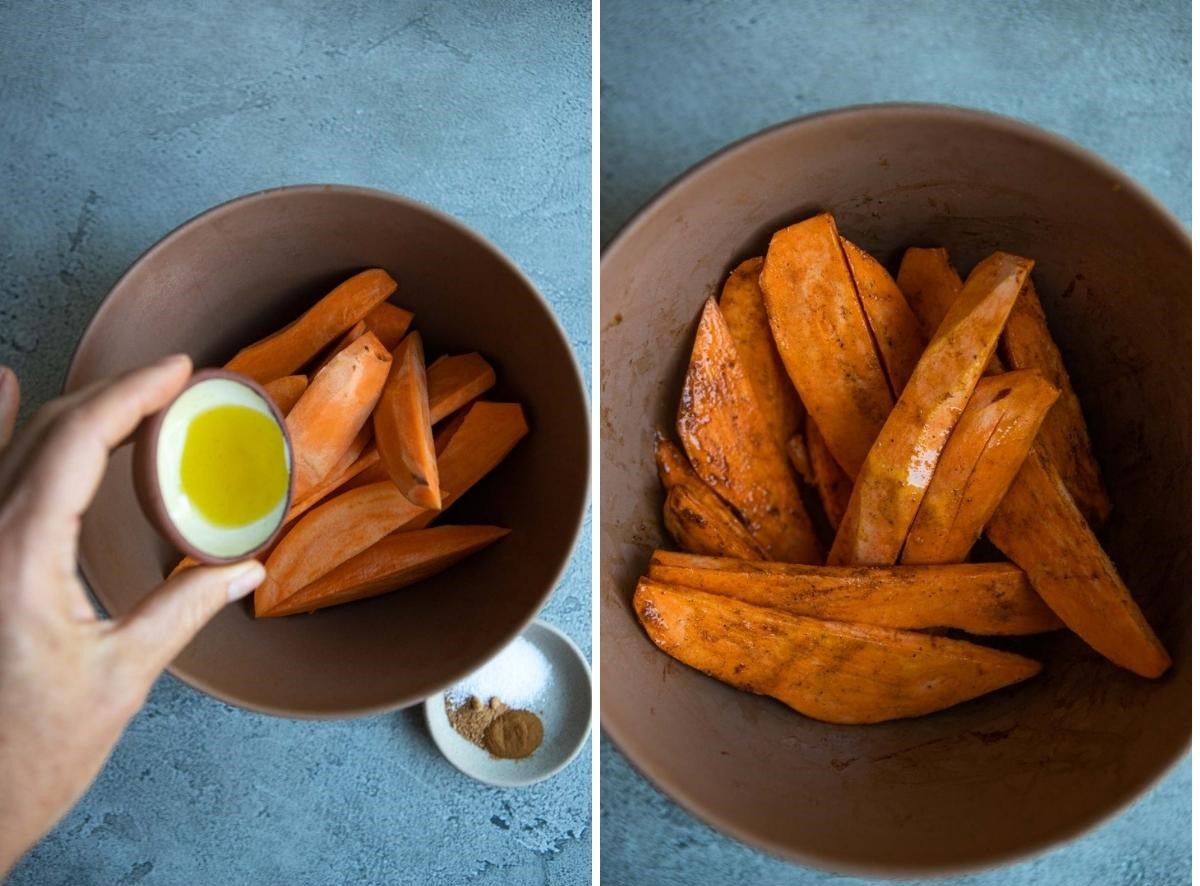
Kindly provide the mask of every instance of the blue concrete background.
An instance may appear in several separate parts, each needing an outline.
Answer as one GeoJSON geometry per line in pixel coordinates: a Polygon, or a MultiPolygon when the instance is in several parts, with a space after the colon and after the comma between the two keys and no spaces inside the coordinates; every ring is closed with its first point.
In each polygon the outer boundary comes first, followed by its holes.
{"type": "MultiPolygon", "coordinates": [[[[0,361],[16,368],[26,389],[26,412],[58,391],[73,345],[104,293],[128,264],[168,230],[209,206],[256,189],[296,182],[343,182],[391,190],[438,206],[491,238],[529,273],[560,315],[586,375],[590,370],[590,6],[585,2],[235,2],[94,2],[0,3],[0,361]]],[[[14,870],[12,884],[394,884],[582,884],[590,881],[591,754],[587,749],[562,774],[539,786],[507,791],[480,786],[453,770],[434,749],[419,711],[334,723],[294,722],[233,710],[168,677],[162,679],[83,803],[14,870]]],[[[590,527],[585,526],[568,573],[541,617],[562,628],[590,655],[590,527]]]]}
{"type": "MultiPolygon", "coordinates": [[[[827,108],[878,101],[932,101],[979,107],[1029,120],[1089,147],[1140,181],[1189,226],[1191,202],[1190,8],[1183,0],[1149,2],[1072,0],[997,3],[953,1],[900,3],[808,0],[666,3],[605,0],[601,10],[601,229],[605,241],[663,185],[723,145],[780,121],[827,108]]],[[[724,837],[689,816],[640,777],[606,739],[601,746],[601,874],[607,886],[674,884],[847,884],[865,882],[787,864],[724,837]]],[[[1082,838],[1024,864],[943,882],[960,886],[1173,886],[1190,882],[1190,759],[1124,814],[1082,838]]]]}

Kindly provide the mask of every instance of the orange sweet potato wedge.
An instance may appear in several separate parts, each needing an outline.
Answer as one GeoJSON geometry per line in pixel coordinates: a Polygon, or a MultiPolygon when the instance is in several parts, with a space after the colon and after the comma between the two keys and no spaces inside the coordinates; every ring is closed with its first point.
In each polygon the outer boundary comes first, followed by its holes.
{"type": "Polygon", "coordinates": [[[785,367],[807,411],[812,414],[831,452],[849,476],[856,475],[895,402],[831,215],[822,214],[774,233],[766,255],[760,282],[775,343],[785,367]]]}
{"type": "Polygon", "coordinates": [[[995,349],[1010,310],[1034,263],[1028,259],[998,252],[979,262],[936,332],[872,448],[856,480],[847,510],[838,530],[828,561],[832,565],[890,565],[896,562],[946,442],[995,349]]]}
{"type": "Polygon", "coordinates": [[[509,533],[507,529],[491,526],[442,526],[422,530],[394,533],[382,539],[304,588],[271,610],[261,613],[265,617],[277,617],[312,611],[384,594],[426,579],[456,564],[466,557],[492,544],[509,533]]]}
{"type": "Polygon", "coordinates": [[[303,393],[309,381],[305,375],[288,375],[263,384],[263,388],[279,410],[286,417],[303,393]]]}
{"type": "Polygon", "coordinates": [[[1091,443],[1079,400],[1072,385],[1061,354],[1050,333],[1041,303],[1033,284],[1030,280],[1018,297],[1001,339],[1000,351],[1009,366],[1015,369],[1038,369],[1061,393],[1058,401],[1049,411],[1042,426],[1040,441],[1050,456],[1065,485],[1093,526],[1103,524],[1111,511],[1112,505],[1101,478],[1098,464],[1092,452],[1091,443]]]}
{"type": "Polygon", "coordinates": [[[987,529],[988,539],[1025,572],[1037,592],[1066,625],[1095,650],[1118,665],[1147,678],[1159,677],[1172,661],[1060,479],[1048,456],[1035,447],[996,511],[987,529]]]}
{"type": "Polygon", "coordinates": [[[413,332],[406,336],[393,353],[390,372],[373,417],[376,445],[383,465],[392,481],[409,500],[421,507],[436,510],[441,508],[441,496],[434,445],[423,348],[419,333],[413,332]]]}
{"type": "Polygon", "coordinates": [[[413,318],[413,313],[385,301],[372,309],[363,319],[366,329],[374,333],[389,351],[394,350],[407,333],[413,318]]]}
{"type": "Polygon", "coordinates": [[[886,269],[867,252],[843,237],[841,241],[862,306],[895,397],[899,396],[923,353],[927,339],[903,294],[886,269]]]}
{"type": "Polygon", "coordinates": [[[724,501],[699,478],[683,454],[665,435],[658,433],[655,439],[656,460],[660,479],[666,492],[664,508],[664,523],[669,533],[685,551],[758,560],[765,558],[762,549],[724,501]]]}
{"type": "Polygon", "coordinates": [[[804,482],[810,484],[816,483],[809,453],[808,445],[803,433],[797,433],[788,439],[786,446],[787,455],[793,469],[804,482]]]}
{"type": "Polygon", "coordinates": [[[824,441],[811,415],[807,419],[807,438],[809,459],[816,488],[831,528],[836,532],[845,514],[853,488],[853,482],[833,457],[824,441]]]}
{"type": "Polygon", "coordinates": [[[1057,389],[1036,370],[1020,370],[981,378],[947,442],[905,542],[901,562],[908,564],[960,563],[966,559],[1025,460],[1048,411],[1059,395],[1057,389]]]}
{"type": "MultiPolygon", "coordinates": [[[[407,528],[423,528],[442,512],[423,509],[411,503],[390,480],[345,491],[305,513],[282,539],[266,560],[267,578],[255,593],[255,614],[271,610],[288,597],[393,532],[407,528]]],[[[460,428],[438,460],[444,510],[494,468],[529,430],[520,404],[480,402],[474,403],[460,428]]]]}
{"type": "Polygon", "coordinates": [[[335,356],[369,330],[364,320],[359,320],[349,330],[330,346],[312,371],[314,376],[330,362],[335,356]]]}
{"type": "Polygon", "coordinates": [[[370,269],[353,276],[337,287],[295,321],[277,332],[241,350],[224,368],[249,376],[260,383],[295,373],[396,290],[396,283],[387,272],[381,269],[370,269]]]}
{"type": "Polygon", "coordinates": [[[1061,629],[1063,625],[1034,591],[1020,568],[1008,563],[978,563],[930,566],[838,567],[758,562],[657,551],[651,561],[648,578],[671,585],[689,587],[798,615],[903,629],[954,628],[982,635],[1022,635],[1061,629]]]}
{"type": "Polygon", "coordinates": [[[427,367],[426,372],[431,421],[436,424],[481,395],[495,385],[496,377],[493,368],[477,352],[460,355],[440,357],[427,367]]]}
{"type": "Polygon", "coordinates": [[[964,641],[883,627],[816,619],[740,602],[730,598],[642,579],[634,595],[635,613],[652,641],[666,654],[736,688],[773,697],[802,714],[831,723],[866,724],[932,713],[1032,677],[1041,669],[1038,662],[964,641]]]}
{"type": "Polygon", "coordinates": [[[734,269],[723,287],[719,304],[742,365],[759,404],[760,411],[780,447],[786,449],[787,441],[802,428],[803,408],[776,349],[758,280],[764,260],[760,257],[746,260],[734,269]]]}
{"type": "Polygon", "coordinates": [[[677,416],[677,430],[685,451],[698,476],[733,508],[761,548],[774,559],[795,562],[819,562],[822,553],[786,455],[763,416],[720,309],[711,298],[706,301],[695,338],[677,416]]]}
{"type": "Polygon", "coordinates": [[[379,454],[375,446],[369,444],[371,428],[366,424],[344,455],[327,476],[317,483],[303,499],[293,500],[285,518],[285,523],[290,523],[306,512],[330,494],[344,487],[349,482],[379,462],[379,454]]]}
{"type": "Polygon", "coordinates": [[[931,339],[944,317],[962,289],[963,282],[955,268],[951,265],[948,252],[942,248],[919,248],[914,247],[906,250],[901,262],[896,281],[917,320],[926,339],[931,339]]]}
{"type": "Polygon", "coordinates": [[[293,448],[294,472],[294,499],[303,500],[319,482],[330,474],[369,418],[379,399],[391,365],[391,356],[372,333],[367,332],[341,351],[325,368],[316,374],[286,420],[293,448]]]}

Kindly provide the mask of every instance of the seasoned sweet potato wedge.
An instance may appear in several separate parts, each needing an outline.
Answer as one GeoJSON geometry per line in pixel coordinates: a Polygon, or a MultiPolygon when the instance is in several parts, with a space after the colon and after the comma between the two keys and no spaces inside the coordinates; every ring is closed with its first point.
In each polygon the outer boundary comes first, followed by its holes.
{"type": "Polygon", "coordinates": [[[711,297],[704,305],[678,410],[677,428],[684,450],[699,477],[733,507],[755,540],[772,559],[793,562],[818,562],[823,555],[785,454],[763,416],[721,312],[711,297]]]}
{"type": "Polygon", "coordinates": [[[1061,622],[1034,591],[1020,568],[1008,563],[976,563],[933,566],[838,567],[746,561],[720,557],[708,557],[657,551],[651,561],[648,577],[666,584],[693,588],[798,615],[904,629],[948,627],[983,635],[1013,635],[1037,633],[1063,628],[1061,622]]]}
{"type": "Polygon", "coordinates": [[[788,440],[802,428],[803,408],[776,349],[758,280],[763,264],[761,256],[744,261],[731,273],[722,290],[719,305],[738,353],[739,360],[758,400],[761,413],[781,448],[786,447],[788,440]]]}
{"type": "Polygon", "coordinates": [[[1045,454],[1035,447],[995,512],[987,530],[989,540],[1027,573],[1036,591],[1071,630],[1106,658],[1144,677],[1159,677],[1171,664],[1170,658],[1045,454]]]}
{"type": "Polygon", "coordinates": [[[829,558],[830,564],[889,565],[896,562],[944,445],[991,357],[1012,306],[1034,263],[1027,259],[999,252],[982,261],[974,270],[932,339],[857,476],[845,517],[840,524],[829,558]]]}
{"type": "Polygon", "coordinates": [[[959,563],[966,559],[1027,456],[1047,412],[1058,397],[1058,390],[1036,370],[1020,370],[981,378],[947,442],[905,542],[901,562],[911,564],[959,563]]]}
{"type": "Polygon", "coordinates": [[[831,527],[836,532],[845,514],[853,488],[853,482],[842,469],[830,452],[811,415],[807,419],[807,431],[808,453],[816,488],[831,527]]]}
{"type": "Polygon", "coordinates": [[[664,523],[669,533],[684,550],[689,552],[760,560],[765,557],[762,549],[724,501],[700,480],[683,454],[665,435],[658,433],[655,439],[656,460],[661,481],[667,494],[664,506],[664,523]]]}
{"type": "Polygon", "coordinates": [[[669,656],[740,689],[776,698],[802,714],[824,721],[845,724],[873,723],[931,713],[1032,677],[1041,669],[1037,662],[968,642],[895,629],[803,617],[691,589],[673,587],[642,578],[634,595],[634,611],[652,641],[669,656]]]}
{"type": "Polygon", "coordinates": [[[832,454],[850,477],[856,475],[895,402],[846,260],[833,217],[826,212],[774,233],[766,255],[760,282],[776,347],[806,410],[813,416],[832,454]]]}
{"type": "Polygon", "coordinates": [[[809,484],[816,483],[808,450],[808,446],[803,433],[797,433],[788,439],[786,447],[788,458],[798,476],[805,482],[809,484]]]}
{"type": "Polygon", "coordinates": [[[510,530],[491,526],[444,526],[408,532],[397,532],[384,538],[299,591],[271,610],[261,613],[266,618],[306,612],[380,595],[431,577],[505,536],[510,530]]]}
{"type": "Polygon", "coordinates": [[[861,303],[895,397],[899,397],[923,352],[928,338],[922,331],[918,321],[900,289],[885,268],[867,252],[843,237],[841,241],[861,303]]]}
{"type": "Polygon", "coordinates": [[[942,248],[913,248],[906,249],[902,259],[896,282],[917,319],[925,338],[931,340],[954,300],[958,297],[963,285],[961,277],[951,264],[947,250],[942,248]]]}
{"type": "Polygon", "coordinates": [[[1079,400],[1072,385],[1061,354],[1050,333],[1040,300],[1032,281],[1028,281],[1017,299],[1001,339],[1000,350],[1008,366],[1015,369],[1031,368],[1039,370],[1061,392],[1058,402],[1051,407],[1042,425],[1040,439],[1068,490],[1091,523],[1098,526],[1107,519],[1112,507],[1095,458],[1079,400]]]}

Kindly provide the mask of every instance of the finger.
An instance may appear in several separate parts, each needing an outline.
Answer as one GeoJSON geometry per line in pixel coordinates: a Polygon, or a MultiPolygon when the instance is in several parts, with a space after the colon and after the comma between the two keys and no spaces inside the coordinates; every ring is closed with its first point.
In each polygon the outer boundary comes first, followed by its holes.
{"type": "Polygon", "coordinates": [[[18,378],[11,368],[4,366],[0,366],[0,451],[7,445],[12,436],[19,408],[20,394],[20,388],[18,378]]]}
{"type": "Polygon", "coordinates": [[[73,524],[91,501],[103,475],[110,450],[132,433],[142,419],[168,404],[182,388],[190,374],[191,364],[186,356],[176,355],[110,380],[57,417],[30,458],[24,479],[29,488],[25,499],[46,529],[73,524]]]}
{"type": "Polygon", "coordinates": [[[176,657],[207,622],[228,603],[247,595],[263,581],[266,572],[259,562],[251,560],[224,567],[196,567],[182,571],[154,591],[119,623],[117,630],[124,652],[132,656],[132,660],[145,665],[147,675],[151,680],[176,657]]]}

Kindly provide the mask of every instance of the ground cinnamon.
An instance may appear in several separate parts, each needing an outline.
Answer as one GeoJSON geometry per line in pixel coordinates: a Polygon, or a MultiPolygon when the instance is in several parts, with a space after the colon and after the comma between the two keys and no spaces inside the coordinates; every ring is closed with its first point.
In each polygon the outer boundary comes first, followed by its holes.
{"type": "Polygon", "coordinates": [[[506,759],[520,759],[530,756],[540,745],[543,738],[543,725],[537,715],[530,711],[512,709],[500,699],[493,697],[486,703],[476,696],[472,696],[456,708],[446,697],[445,704],[448,717],[455,730],[469,741],[486,750],[493,756],[506,759]]]}

